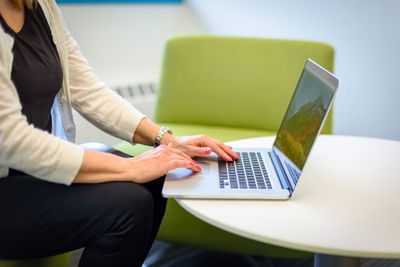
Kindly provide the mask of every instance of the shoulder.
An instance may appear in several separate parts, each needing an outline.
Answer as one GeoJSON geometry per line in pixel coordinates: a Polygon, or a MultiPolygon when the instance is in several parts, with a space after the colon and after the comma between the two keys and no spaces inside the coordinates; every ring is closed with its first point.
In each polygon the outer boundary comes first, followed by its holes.
{"type": "Polygon", "coordinates": [[[57,6],[56,2],[54,1],[56,0],[37,0],[38,2],[41,6],[44,5],[51,7],[52,6],[57,6]]]}
{"type": "Polygon", "coordinates": [[[62,21],[61,13],[55,1],[53,0],[38,0],[38,2],[44,13],[49,23],[53,24],[62,23],[63,19],[62,21]]]}

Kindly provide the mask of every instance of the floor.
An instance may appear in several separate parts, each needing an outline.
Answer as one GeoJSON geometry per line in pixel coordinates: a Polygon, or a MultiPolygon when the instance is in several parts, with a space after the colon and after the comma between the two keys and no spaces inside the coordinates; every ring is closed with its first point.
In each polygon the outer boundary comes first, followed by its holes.
{"type": "MultiPolygon", "coordinates": [[[[314,258],[298,259],[289,259],[269,258],[256,256],[233,254],[217,252],[178,246],[162,242],[156,241],[153,246],[147,258],[143,267],[178,267],[182,266],[187,267],[218,267],[224,266],[235,267],[284,267],[288,266],[293,267],[312,267],[314,263],[314,258]]],[[[361,267],[400,267],[400,259],[361,259],[361,267]]]]}
{"type": "MultiPolygon", "coordinates": [[[[235,267],[284,267],[288,266],[293,267],[312,267],[314,259],[312,258],[300,259],[286,259],[268,258],[259,256],[255,256],[235,254],[224,253],[180,246],[162,242],[156,240],[145,262],[142,267],[218,267],[224,266],[235,267]]],[[[400,259],[361,259],[361,267],[400,267],[400,259]]],[[[78,250],[72,253],[68,267],[77,267],[82,250],[78,250]]]]}
{"type": "Polygon", "coordinates": [[[199,249],[195,249],[186,247],[178,246],[156,241],[149,253],[144,265],[147,267],[176,267],[180,266],[189,267],[201,267],[205,266],[210,267],[219,267],[223,266],[236,267],[277,267],[282,266],[305,267],[313,266],[313,258],[303,259],[269,259],[265,257],[254,256],[235,254],[224,253],[199,249]]]}

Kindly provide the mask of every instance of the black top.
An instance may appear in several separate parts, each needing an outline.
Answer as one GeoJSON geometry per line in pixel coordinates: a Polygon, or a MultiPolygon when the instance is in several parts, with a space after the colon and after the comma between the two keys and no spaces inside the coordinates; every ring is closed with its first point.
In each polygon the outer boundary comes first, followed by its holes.
{"type": "Polygon", "coordinates": [[[12,49],[13,59],[11,79],[16,87],[22,107],[22,112],[27,118],[28,122],[38,128],[51,132],[51,108],[55,97],[62,85],[63,74],[57,50],[52,38],[52,34],[41,7],[39,5],[31,10],[25,7],[25,22],[22,29],[17,33],[12,30],[7,24],[0,14],[0,24],[8,34],[14,38],[14,44],[12,49]]]}

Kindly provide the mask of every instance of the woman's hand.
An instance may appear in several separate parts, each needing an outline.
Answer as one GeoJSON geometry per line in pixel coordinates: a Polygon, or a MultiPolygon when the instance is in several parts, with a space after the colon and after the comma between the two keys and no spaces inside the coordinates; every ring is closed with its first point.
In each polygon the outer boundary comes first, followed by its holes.
{"type": "Polygon", "coordinates": [[[152,150],[133,158],[123,158],[113,154],[89,150],[85,150],[84,155],[83,162],[80,169],[73,182],[76,183],[98,183],[114,181],[128,181],[140,183],[148,182],[156,179],[164,175],[169,171],[178,168],[187,168],[195,172],[201,171],[201,168],[187,155],[176,149],[172,148],[172,144],[168,145],[162,145],[152,150]]]}
{"type": "MultiPolygon", "coordinates": [[[[232,147],[226,145],[219,141],[209,137],[205,135],[191,136],[173,136],[169,134],[165,136],[165,140],[173,144],[172,148],[173,147],[183,152],[191,157],[199,156],[200,157],[205,157],[209,156],[212,151],[227,161],[231,161],[240,158],[232,149],[232,147]]],[[[162,142],[164,141],[164,136],[162,142]]]]}
{"type": "Polygon", "coordinates": [[[161,145],[154,149],[146,152],[136,157],[132,158],[128,158],[128,167],[130,171],[131,169],[129,176],[132,177],[133,181],[139,183],[144,183],[158,178],[164,175],[169,171],[178,168],[187,168],[195,172],[201,171],[201,168],[187,155],[181,151],[176,149],[172,148],[172,144],[167,145],[161,145]]]}
{"type": "MultiPolygon", "coordinates": [[[[161,144],[167,145],[172,143],[172,147],[177,149],[192,157],[198,156],[203,157],[209,156],[211,152],[214,152],[225,160],[227,161],[231,161],[240,157],[228,146],[217,140],[211,138],[205,135],[191,136],[184,136],[180,137],[174,136],[169,133],[165,133],[161,140],[161,144]]],[[[149,145],[153,145],[156,136],[160,129],[161,128],[145,118],[144,117],[139,124],[132,139],[133,143],[139,143],[149,145]]]]}

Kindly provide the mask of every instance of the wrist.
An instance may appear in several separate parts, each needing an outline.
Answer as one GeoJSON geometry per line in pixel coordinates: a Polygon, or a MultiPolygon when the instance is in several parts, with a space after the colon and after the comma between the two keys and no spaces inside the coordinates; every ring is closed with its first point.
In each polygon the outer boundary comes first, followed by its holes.
{"type": "Polygon", "coordinates": [[[132,182],[138,183],[139,181],[140,174],[140,170],[135,161],[135,158],[124,158],[124,165],[125,173],[126,177],[130,177],[127,179],[132,182]]]}
{"type": "Polygon", "coordinates": [[[159,129],[159,130],[154,140],[154,146],[156,147],[162,144],[169,144],[169,143],[174,141],[174,139],[172,135],[172,130],[167,127],[163,126],[159,129]]]}
{"type": "Polygon", "coordinates": [[[161,140],[160,144],[165,145],[167,145],[171,143],[174,145],[176,145],[178,142],[175,136],[174,137],[171,133],[167,132],[168,133],[165,133],[161,139],[161,140]]]}

